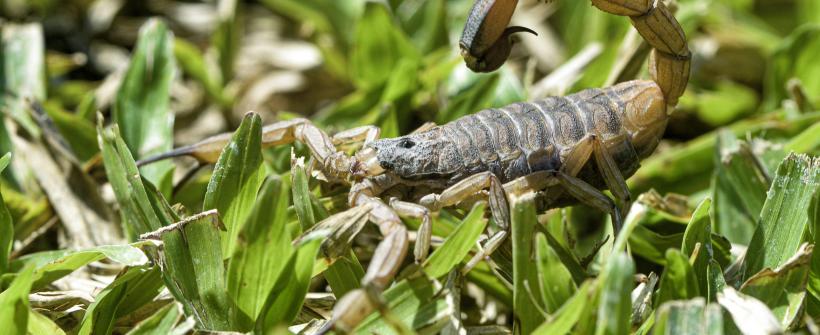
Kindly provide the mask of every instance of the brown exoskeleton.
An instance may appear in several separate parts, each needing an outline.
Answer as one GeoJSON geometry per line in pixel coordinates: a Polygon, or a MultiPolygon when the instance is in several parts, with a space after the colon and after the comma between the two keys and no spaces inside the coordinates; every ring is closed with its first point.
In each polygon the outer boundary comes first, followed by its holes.
{"type": "MultiPolygon", "coordinates": [[[[653,49],[649,62],[651,80],[636,80],[601,89],[590,89],[564,97],[550,97],[539,101],[517,103],[500,108],[487,109],[446,124],[393,139],[377,139],[379,131],[376,127],[362,127],[329,136],[305,119],[279,122],[263,127],[263,143],[269,147],[298,141],[305,143],[325,175],[350,182],[349,203],[351,207],[366,205],[370,208],[369,220],[378,226],[384,238],[377,247],[362,284],[379,292],[395,277],[409,246],[408,232],[399,217],[422,218],[414,253],[416,260],[425,259],[430,239],[430,213],[487,192],[493,216],[501,224],[507,222],[507,196],[536,192],[539,209],[544,210],[580,202],[609,213],[616,230],[620,227],[622,209],[627,208],[631,198],[624,179],[637,171],[640,160],[653,152],[667,127],[667,114],[676,104],[688,81],[690,57],[685,36],[678,22],[661,0],[591,0],[592,4],[605,12],[630,17],[633,25],[653,49]],[[351,157],[337,150],[335,145],[351,141],[365,142],[363,148],[351,157]],[[609,188],[622,207],[601,192],[609,188]]],[[[492,71],[506,60],[511,47],[510,34],[529,29],[507,26],[517,3],[513,0],[476,0],[459,44],[468,67],[476,71],[492,71]]],[[[346,294],[337,304],[330,324],[338,330],[350,331],[376,307],[364,288],[346,294]]],[[[230,135],[218,135],[195,145],[178,149],[162,157],[190,154],[203,162],[214,162],[230,135]]]]}

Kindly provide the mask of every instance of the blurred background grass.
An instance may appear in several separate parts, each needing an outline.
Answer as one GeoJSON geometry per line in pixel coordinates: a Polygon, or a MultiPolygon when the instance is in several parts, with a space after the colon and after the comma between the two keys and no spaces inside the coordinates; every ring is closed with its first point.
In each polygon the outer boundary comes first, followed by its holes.
{"type": "MultiPolygon", "coordinates": [[[[4,0],[2,4],[1,105],[7,121],[0,134],[0,151],[15,154],[0,183],[14,228],[13,258],[37,251],[118,243],[123,235],[109,223],[117,217],[107,205],[115,198],[110,190],[83,192],[105,182],[94,120],[97,110],[117,125],[135,160],[218,133],[237,129],[246,111],[258,111],[264,123],[306,115],[329,133],[371,123],[381,127],[383,138],[406,134],[426,122],[443,123],[484,108],[568,93],[646,76],[645,47],[626,19],[601,13],[586,1],[521,1],[512,23],[533,28],[540,36],[520,35],[510,61],[496,74],[475,74],[466,69],[458,55],[457,40],[472,2],[468,0],[346,1],[326,0],[272,0],[246,1],[4,0]],[[85,228],[59,224],[80,204],[93,210],[85,228]],[[49,156],[58,157],[57,164],[41,163],[49,156]]],[[[644,221],[629,238],[639,272],[660,271],[670,258],[667,248],[680,246],[693,210],[706,197],[712,199],[713,232],[724,237],[715,241],[716,259],[724,268],[750,244],[778,165],[791,152],[817,155],[820,151],[820,41],[820,2],[813,0],[679,0],[675,7],[693,53],[691,80],[657,151],[629,181],[634,196],[655,189],[644,200],[660,212],[644,221]]],[[[182,185],[174,186],[194,164],[183,158],[176,166],[167,161],[141,169],[142,175],[170,199],[194,211],[201,209],[211,172],[205,168],[182,185]]],[[[578,255],[588,254],[605,233],[604,214],[585,209],[568,209],[545,218],[557,223],[548,228],[578,255]]],[[[288,148],[265,150],[265,173],[287,173],[291,168],[288,148]]],[[[334,198],[323,198],[332,211],[334,198]]]]}

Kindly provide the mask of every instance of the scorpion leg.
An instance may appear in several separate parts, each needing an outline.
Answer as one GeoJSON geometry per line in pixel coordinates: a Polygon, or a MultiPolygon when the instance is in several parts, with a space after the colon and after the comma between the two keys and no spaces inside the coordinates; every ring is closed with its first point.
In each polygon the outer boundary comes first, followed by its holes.
{"type": "Polygon", "coordinates": [[[351,207],[366,205],[370,207],[369,220],[377,226],[384,238],[377,246],[366,272],[362,280],[362,288],[351,291],[339,299],[333,310],[332,316],[323,332],[332,328],[346,332],[350,332],[367,316],[375,310],[386,311],[386,307],[380,295],[397,273],[406,255],[409,243],[407,230],[399,217],[399,212],[410,215],[415,215],[414,208],[406,206],[404,202],[391,201],[391,207],[384,203],[377,195],[396,183],[389,175],[381,178],[365,179],[351,186],[349,202],[351,207]]]}
{"type": "Polygon", "coordinates": [[[430,194],[425,196],[420,199],[419,203],[433,211],[436,211],[444,207],[451,206],[471,197],[475,194],[489,188],[489,203],[494,220],[500,225],[506,229],[509,225],[509,209],[503,185],[497,177],[490,172],[482,172],[466,178],[447,188],[439,194],[430,194]]]}
{"type": "Polygon", "coordinates": [[[351,332],[367,316],[376,309],[384,311],[386,307],[379,295],[388,285],[399,269],[402,262],[406,255],[409,243],[407,231],[396,212],[379,198],[360,192],[353,201],[353,205],[358,206],[366,203],[370,205],[369,220],[377,225],[384,238],[377,246],[364,277],[362,281],[363,287],[352,291],[339,299],[333,310],[332,317],[327,326],[345,332],[351,332]]]}
{"type": "Polygon", "coordinates": [[[424,132],[433,128],[437,126],[438,125],[434,122],[426,122],[412,132],[411,134],[415,134],[424,132]]]}
{"type": "Polygon", "coordinates": [[[617,235],[622,225],[621,220],[621,215],[619,210],[612,199],[603,194],[600,190],[580,179],[569,175],[563,172],[557,171],[553,174],[564,190],[579,201],[589,206],[610,214],[612,218],[614,233],[617,235]]]}
{"type": "Polygon", "coordinates": [[[614,138],[606,142],[602,141],[597,138],[593,140],[593,153],[598,169],[602,176],[610,191],[620,203],[621,214],[626,215],[631,205],[631,196],[624,178],[615,161],[609,152],[608,147],[610,143],[618,143],[626,139],[625,134],[614,138]]]}
{"type": "Polygon", "coordinates": [[[480,262],[488,257],[499,247],[500,247],[508,235],[506,230],[501,230],[491,235],[482,247],[479,242],[479,248],[479,252],[474,255],[467,263],[461,271],[462,274],[466,274],[480,262]]]}
{"type": "MultiPolygon", "coordinates": [[[[297,118],[291,120],[279,121],[263,127],[262,132],[262,146],[267,147],[291,143],[297,141],[304,143],[309,147],[313,157],[322,164],[323,168],[338,176],[347,177],[351,166],[352,160],[343,153],[337,151],[330,137],[306,119],[297,118]]],[[[143,165],[163,159],[180,156],[191,156],[203,164],[211,164],[216,163],[223,149],[230,141],[233,133],[221,133],[207,138],[197,143],[181,147],[168,152],[141,160],[137,165],[143,165]]],[[[360,127],[337,135],[338,141],[342,141],[346,139],[367,141],[378,137],[378,128],[372,127],[360,127]]]]}
{"type": "Polygon", "coordinates": [[[417,236],[414,249],[414,258],[416,263],[420,264],[426,259],[429,249],[432,236],[432,222],[429,208],[417,204],[400,200],[394,197],[390,199],[389,203],[392,208],[397,212],[399,216],[416,218],[422,220],[422,223],[417,232],[417,236]]]}
{"type": "MultiPolygon", "coordinates": [[[[298,141],[308,146],[312,156],[318,163],[323,171],[334,177],[344,180],[349,177],[354,161],[343,152],[337,151],[333,140],[325,133],[306,119],[294,119],[273,123],[262,128],[262,145],[266,147],[288,144],[298,141]]],[[[363,139],[367,140],[378,135],[378,128],[374,130],[367,127],[359,127],[347,132],[343,132],[338,141],[349,139],[363,139]]]]}
{"type": "Polygon", "coordinates": [[[615,212],[609,208],[614,206],[614,202],[594,187],[576,177],[581,168],[588,163],[590,158],[595,159],[599,172],[615,197],[619,199],[626,210],[630,201],[630,195],[623,177],[617,165],[607,149],[609,144],[625,140],[624,135],[614,137],[606,143],[600,139],[597,135],[589,134],[578,143],[564,158],[564,163],[560,172],[563,177],[557,178],[563,189],[581,202],[608,213],[612,214],[614,231],[617,233],[620,229],[622,219],[620,210],[615,206],[615,212]],[[585,187],[572,188],[581,182],[585,187]]]}
{"type": "Polygon", "coordinates": [[[366,144],[379,138],[380,132],[380,128],[373,126],[363,126],[339,132],[333,135],[332,139],[332,143],[337,146],[342,144],[351,143],[356,143],[360,142],[366,144]]]}

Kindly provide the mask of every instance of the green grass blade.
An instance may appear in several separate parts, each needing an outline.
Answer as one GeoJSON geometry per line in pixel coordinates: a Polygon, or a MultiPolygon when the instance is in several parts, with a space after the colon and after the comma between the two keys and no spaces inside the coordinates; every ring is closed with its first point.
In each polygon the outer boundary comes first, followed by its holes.
{"type": "Polygon", "coordinates": [[[817,154],[820,149],[820,123],[817,123],[800,133],[791,138],[788,143],[785,144],[784,149],[787,151],[792,151],[796,152],[817,154]]]}
{"type": "MultiPolygon", "coordinates": [[[[330,237],[333,243],[324,243],[327,256],[335,258],[341,256],[326,269],[325,276],[335,295],[340,297],[350,291],[359,287],[365,272],[354,253],[348,247],[354,236],[339,237],[334,234],[339,232],[340,225],[334,223],[335,227],[329,227],[334,230],[330,237]],[[347,251],[338,250],[337,246],[347,251]],[[351,241],[347,241],[348,237],[351,241]]],[[[301,158],[292,161],[291,176],[293,187],[292,195],[294,208],[298,218],[302,231],[307,231],[311,229],[317,229],[319,221],[327,219],[328,215],[325,209],[310,191],[306,169],[301,158]]],[[[359,220],[346,221],[345,226],[359,220]]],[[[358,232],[362,226],[358,226],[354,231],[358,232]]]]}
{"type": "MultiPolygon", "coordinates": [[[[820,253],[813,253],[811,261],[811,267],[807,287],[810,294],[808,306],[809,306],[809,315],[818,315],[815,313],[820,313],[820,299],[820,253]]],[[[812,240],[816,248],[819,244],[820,240],[820,188],[815,193],[810,203],[810,206],[808,211],[809,223],[812,234],[812,240]]]]}
{"type": "Polygon", "coordinates": [[[264,180],[264,171],[262,167],[261,140],[261,119],[257,113],[246,113],[240,126],[233,135],[230,142],[223,150],[216,164],[207,189],[203,205],[204,210],[217,209],[221,220],[225,225],[227,230],[222,239],[222,255],[229,256],[233,254],[239,233],[251,212],[259,188],[264,180]]]}
{"type": "Polygon", "coordinates": [[[534,305],[536,297],[540,296],[538,283],[538,278],[535,270],[531,263],[531,256],[535,252],[533,251],[535,236],[535,225],[538,224],[536,216],[535,205],[532,198],[513,199],[511,211],[513,262],[513,307],[517,315],[515,326],[521,333],[526,334],[530,333],[544,321],[544,316],[538,312],[538,307],[534,305]]]}
{"type": "MultiPolygon", "coordinates": [[[[31,99],[42,102],[46,97],[45,45],[42,26],[38,23],[22,24],[6,24],[2,27],[2,71],[2,85],[3,93],[0,97],[0,102],[9,115],[29,133],[35,137],[40,137],[40,129],[30,116],[28,104],[25,99],[31,99]]],[[[0,152],[11,152],[13,148],[0,146],[0,152]]],[[[0,143],[9,144],[8,138],[4,138],[0,143]]],[[[5,134],[5,126],[2,126],[3,130],[5,134]]]]}
{"type": "Polygon", "coordinates": [[[758,159],[754,154],[748,143],[737,140],[734,135],[728,131],[723,131],[718,134],[718,148],[715,154],[715,170],[712,182],[712,190],[714,201],[716,224],[715,231],[725,236],[732,242],[747,245],[751,239],[757,224],[758,216],[765,201],[766,191],[769,187],[770,182],[758,159]]]}
{"type": "Polygon", "coordinates": [[[201,84],[210,98],[221,106],[231,106],[232,102],[230,98],[225,95],[222,88],[222,81],[209,70],[202,52],[197,46],[181,38],[177,37],[174,41],[174,56],[183,72],[201,84]]]}
{"type": "Polygon", "coordinates": [[[484,290],[491,296],[497,299],[506,305],[512,305],[512,291],[506,283],[494,273],[487,262],[479,262],[473,269],[466,274],[467,280],[484,290]]]}
{"type": "Polygon", "coordinates": [[[657,319],[653,329],[653,334],[684,335],[691,335],[710,334],[719,335],[723,334],[723,319],[720,307],[715,304],[709,304],[708,306],[703,298],[695,298],[695,299],[683,301],[669,301],[660,306],[657,312],[657,319]]]}
{"type": "Polygon", "coordinates": [[[31,288],[33,267],[27,267],[19,272],[9,287],[0,293],[0,325],[3,325],[3,332],[12,335],[21,335],[26,334],[29,314],[29,302],[28,295],[31,288]]]}
{"type": "Polygon", "coordinates": [[[693,269],[689,262],[688,258],[677,249],[669,249],[666,253],[666,257],[667,263],[660,280],[658,293],[655,304],[659,305],[667,301],[676,300],[685,300],[694,298],[700,295],[698,282],[693,269]]]}
{"type": "Polygon", "coordinates": [[[242,35],[242,21],[239,15],[241,14],[240,7],[241,2],[237,0],[220,0],[218,3],[218,26],[211,39],[212,45],[216,48],[218,57],[218,62],[222,80],[224,82],[233,78],[234,66],[240,47],[240,38],[242,35]]]}
{"type": "Polygon", "coordinates": [[[103,130],[102,125],[102,118],[100,114],[97,127],[98,139],[106,174],[113,190],[132,240],[141,234],[153,231],[173,222],[162,220],[155,212],[148,198],[146,190],[132,155],[121,137],[117,126],[103,130]]]}
{"type": "Polygon", "coordinates": [[[589,314],[593,306],[590,302],[594,299],[593,296],[595,293],[595,286],[593,281],[586,281],[581,285],[573,296],[559,309],[553,314],[551,318],[534,330],[533,335],[568,334],[584,314],[589,314]]]}
{"type": "Polygon", "coordinates": [[[218,219],[215,215],[203,215],[198,217],[188,219],[184,224],[162,234],[162,239],[165,247],[159,261],[164,263],[165,281],[167,286],[179,301],[186,305],[186,312],[192,314],[201,328],[209,330],[235,330],[235,319],[238,315],[235,310],[235,306],[228,296],[221,249],[216,247],[220,242],[220,233],[217,227],[218,219]]]}
{"type": "MultiPolygon", "coordinates": [[[[423,276],[412,278],[400,281],[382,293],[392,318],[401,321],[415,331],[426,333],[435,333],[444,326],[447,319],[448,313],[452,311],[452,307],[447,305],[444,298],[436,296],[442,285],[435,281],[431,281],[423,276]]],[[[396,334],[395,329],[376,311],[365,319],[353,332],[357,334],[396,334]]]]}
{"type": "Polygon", "coordinates": [[[413,46],[408,37],[397,25],[392,17],[386,5],[378,2],[366,2],[364,13],[356,28],[356,43],[350,58],[350,63],[352,78],[358,87],[367,88],[383,83],[396,68],[401,60],[418,60],[421,56],[418,50],[413,46]],[[376,30],[379,34],[373,34],[376,30]]]}
{"type": "Polygon", "coordinates": [[[365,271],[354,252],[350,249],[348,254],[338,259],[325,270],[324,275],[332,289],[334,295],[341,297],[351,291],[361,287],[361,281],[365,274],[365,271]]]}
{"type": "Polygon", "coordinates": [[[610,257],[601,275],[600,290],[596,330],[596,335],[601,335],[628,334],[630,329],[630,316],[632,309],[630,294],[633,288],[635,269],[634,260],[624,252],[618,252],[610,257]]]}
{"type": "Polygon", "coordinates": [[[149,260],[140,249],[130,245],[113,245],[111,246],[102,246],[68,253],[43,265],[38,266],[32,277],[32,288],[37,289],[41,288],[50,283],[67,275],[83,266],[95,261],[106,259],[128,266],[138,266],[145,265],[149,260]]]}
{"type": "Polygon", "coordinates": [[[794,30],[786,38],[782,39],[780,44],[771,56],[764,81],[764,110],[771,110],[777,108],[781,101],[789,96],[784,83],[793,78],[801,80],[807,92],[820,92],[820,82],[816,79],[820,77],[820,67],[807,60],[820,52],[820,25],[814,24],[806,24],[794,30]]]}
{"type": "Polygon", "coordinates": [[[129,331],[126,335],[156,335],[171,334],[172,329],[181,318],[181,315],[179,307],[176,303],[169,303],[158,310],[148,318],[142,321],[129,331]]]}
{"type": "Polygon", "coordinates": [[[711,239],[711,221],[710,208],[712,202],[710,198],[705,198],[698,206],[695,210],[684,234],[681,250],[683,255],[689,257],[695,277],[698,283],[699,292],[704,293],[709,292],[708,275],[708,267],[711,260],[713,260],[713,253],[711,239]],[[694,254],[697,248],[697,255],[694,254]]]}
{"type": "MultiPolygon", "coordinates": [[[[185,307],[186,313],[194,316],[200,327],[206,329],[232,329],[232,319],[238,316],[232,311],[233,306],[227,298],[224,280],[224,268],[222,264],[221,248],[211,248],[221,243],[212,219],[205,218],[188,224],[183,227],[184,233],[178,229],[173,230],[162,236],[164,247],[159,261],[166,265],[163,272],[165,283],[171,292],[185,307]],[[218,260],[213,259],[213,255],[218,255],[218,260]]],[[[166,201],[150,183],[146,183],[140,178],[133,159],[124,142],[119,136],[116,128],[104,132],[98,125],[99,140],[102,150],[105,168],[125,218],[134,232],[143,233],[156,230],[178,220],[177,216],[170,208],[166,201]]]]}
{"type": "MultiPolygon", "coordinates": [[[[290,191],[290,183],[286,180],[274,175],[264,184],[252,212],[242,230],[240,234],[236,250],[228,263],[228,290],[241,311],[250,317],[251,321],[256,319],[277,279],[281,275],[286,264],[283,260],[288,259],[293,252],[289,233],[286,225],[290,218],[287,214],[290,191]]],[[[249,331],[253,325],[244,325],[249,331]]]]}
{"type": "Polygon", "coordinates": [[[445,109],[437,113],[436,122],[440,124],[448,122],[462,116],[470,114],[483,108],[489,107],[492,103],[494,97],[494,93],[499,85],[500,79],[500,75],[495,73],[481,76],[468,72],[467,77],[473,79],[469,87],[464,87],[462,91],[454,95],[445,109]]]}
{"type": "Polygon", "coordinates": [[[310,197],[310,191],[306,169],[304,163],[303,158],[300,158],[292,161],[291,176],[293,188],[293,205],[297,215],[302,231],[306,231],[315,225],[318,221],[315,215],[310,197]]]}
{"type": "Polygon", "coordinates": [[[582,266],[577,256],[568,248],[554,237],[548,230],[544,235],[548,244],[560,261],[563,266],[569,271],[576,286],[579,285],[586,280],[589,276],[586,271],[582,266]]]}
{"type": "MultiPolygon", "coordinates": [[[[42,102],[46,97],[46,78],[44,62],[45,51],[42,26],[37,23],[26,24],[22,25],[10,23],[4,23],[0,38],[0,88],[2,92],[0,96],[0,105],[8,115],[24,128],[27,132],[35,137],[40,137],[40,129],[30,116],[29,110],[25,99],[33,99],[42,102]]],[[[10,153],[15,151],[7,127],[3,122],[0,126],[0,153],[10,153]]],[[[2,173],[3,179],[16,189],[20,189],[22,176],[17,175],[13,169],[8,169],[2,173]]]]}
{"type": "Polygon", "coordinates": [[[30,310],[28,321],[28,325],[27,334],[42,334],[61,335],[65,335],[65,332],[53,321],[49,318],[33,310],[30,310]]]}
{"type": "Polygon", "coordinates": [[[283,273],[293,274],[289,276],[280,276],[266,300],[264,305],[256,322],[256,331],[264,333],[270,331],[283,324],[290,324],[300,311],[310,283],[314,262],[324,237],[320,234],[314,234],[306,237],[289,259],[283,273]]]}
{"type": "Polygon", "coordinates": [[[473,247],[479,236],[483,232],[488,220],[483,218],[486,203],[477,203],[470,212],[456,229],[445,241],[442,246],[435,250],[423,264],[425,272],[432,278],[439,278],[447,274],[466,257],[469,252],[473,247]]]}
{"type": "MultiPolygon", "coordinates": [[[[97,133],[93,123],[85,118],[62,109],[59,105],[47,102],[43,106],[47,114],[51,119],[59,132],[58,136],[62,136],[70,146],[71,151],[81,162],[85,162],[89,160],[99,153],[99,148],[96,144],[97,133]]],[[[45,134],[48,135],[48,129],[45,134]]]]}
{"type": "Polygon", "coordinates": [[[801,321],[803,312],[802,308],[807,294],[806,287],[812,255],[812,247],[805,243],[797,253],[786,262],[776,269],[765,268],[744,282],[739,291],[743,293],[756,298],[766,304],[785,328],[794,329],[801,321]]]}
{"type": "Polygon", "coordinates": [[[110,334],[118,317],[125,315],[133,310],[121,309],[122,305],[137,300],[148,303],[159,293],[162,283],[158,270],[134,267],[119,276],[96,296],[94,301],[87,309],[78,330],[77,335],[102,334],[110,334]],[[154,288],[145,290],[146,286],[138,284],[146,280],[147,278],[154,288]]]}
{"type": "MultiPolygon", "coordinates": [[[[714,131],[687,142],[683,145],[670,150],[656,153],[642,162],[641,167],[629,180],[628,184],[633,192],[644,192],[650,189],[654,189],[662,193],[673,191],[679,193],[687,193],[696,192],[708,187],[714,167],[714,149],[717,144],[718,132],[714,131]]],[[[761,137],[771,133],[787,138],[798,133],[820,121],[820,113],[816,112],[793,117],[784,112],[766,114],[753,118],[741,120],[727,127],[735,136],[748,136],[761,137]]]]}
{"type": "Polygon", "coordinates": [[[710,262],[707,268],[707,276],[708,286],[707,297],[709,302],[715,302],[717,298],[717,294],[719,293],[727,286],[725,277],[722,269],[719,263],[713,259],[710,262]]]}
{"type": "Polygon", "coordinates": [[[665,251],[670,248],[679,248],[682,242],[685,229],[689,218],[679,209],[673,209],[681,205],[663,198],[655,192],[650,191],[639,196],[626,219],[623,228],[614,242],[614,250],[625,250],[624,245],[628,240],[630,252],[660,265],[666,265],[665,251]]]}
{"type": "MultiPolygon", "coordinates": [[[[1,191],[0,194],[0,276],[8,271],[9,256],[13,247],[14,237],[14,226],[11,215],[6,205],[6,204],[1,191]]],[[[9,151],[0,158],[0,173],[2,173],[9,164],[11,157],[11,153],[9,151]]]]}
{"type": "Polygon", "coordinates": [[[539,234],[536,239],[537,246],[536,251],[536,264],[537,274],[541,288],[541,292],[544,306],[547,313],[553,313],[572,297],[577,289],[576,285],[571,274],[553,249],[548,243],[545,235],[539,234]]]}
{"type": "Polygon", "coordinates": [[[801,155],[791,154],[779,165],[760,216],[760,222],[750,243],[745,260],[745,274],[744,278],[748,278],[765,268],[775,268],[781,265],[796,253],[808,228],[808,218],[807,213],[811,199],[820,184],[820,159],[801,155]]]}
{"type": "MultiPolygon", "coordinates": [[[[121,129],[123,138],[133,156],[138,159],[169,151],[173,145],[173,123],[174,117],[169,108],[171,83],[177,70],[173,54],[173,35],[164,23],[158,19],[151,19],[144,24],[140,31],[138,40],[127,71],[118,92],[113,108],[114,119],[121,129]]],[[[169,161],[160,161],[141,168],[143,176],[166,194],[170,193],[173,164],[169,161]]]]}
{"type": "Polygon", "coordinates": [[[75,270],[92,262],[101,260],[106,258],[114,262],[128,266],[141,266],[147,263],[148,259],[141,250],[131,245],[112,245],[92,248],[77,251],[63,250],[47,251],[29,254],[16,259],[9,264],[9,271],[19,271],[28,266],[32,266],[36,269],[32,277],[32,289],[39,289],[48,284],[69,274],[75,270]]]}

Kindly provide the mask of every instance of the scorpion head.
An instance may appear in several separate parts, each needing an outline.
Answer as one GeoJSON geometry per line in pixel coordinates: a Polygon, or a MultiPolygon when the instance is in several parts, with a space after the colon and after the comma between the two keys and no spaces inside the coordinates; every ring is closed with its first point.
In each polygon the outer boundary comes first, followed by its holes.
{"type": "Polygon", "coordinates": [[[414,180],[419,179],[435,179],[446,178],[458,172],[460,167],[460,161],[457,155],[455,146],[446,135],[445,137],[441,128],[437,127],[424,132],[390,139],[383,139],[372,142],[355,155],[361,166],[360,170],[365,174],[371,176],[380,174],[386,171],[394,174],[404,179],[414,180]]]}

